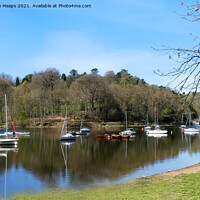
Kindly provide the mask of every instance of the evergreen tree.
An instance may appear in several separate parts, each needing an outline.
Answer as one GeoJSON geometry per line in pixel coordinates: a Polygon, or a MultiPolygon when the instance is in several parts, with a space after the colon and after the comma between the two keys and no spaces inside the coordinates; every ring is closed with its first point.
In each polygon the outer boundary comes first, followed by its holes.
{"type": "Polygon", "coordinates": [[[16,77],[16,87],[20,85],[19,77],[16,77]]]}

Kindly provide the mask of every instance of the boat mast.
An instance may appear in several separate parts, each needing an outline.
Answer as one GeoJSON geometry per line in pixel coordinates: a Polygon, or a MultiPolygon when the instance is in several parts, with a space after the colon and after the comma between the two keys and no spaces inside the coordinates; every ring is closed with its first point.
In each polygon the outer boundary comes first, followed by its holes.
{"type": "Polygon", "coordinates": [[[6,134],[8,132],[7,119],[7,104],[6,93],[5,95],[5,106],[6,120],[6,134]]]}
{"type": "Polygon", "coordinates": [[[65,117],[66,123],[66,134],[67,132],[67,107],[66,110],[66,119],[65,117]]]}
{"type": "Polygon", "coordinates": [[[154,110],[155,108],[155,127],[156,125],[156,121],[157,123],[156,116],[156,104],[154,110]]]}
{"type": "Polygon", "coordinates": [[[67,109],[66,107],[66,112],[65,116],[64,121],[61,132],[61,137],[64,133],[65,123],[66,125],[66,132],[67,130],[67,109]]]}
{"type": "Polygon", "coordinates": [[[183,123],[183,115],[182,113],[181,126],[183,123]]]}
{"type": "Polygon", "coordinates": [[[127,111],[125,111],[126,124],[126,131],[127,129],[127,111]]]}
{"type": "Polygon", "coordinates": [[[189,114],[189,128],[191,125],[191,111],[189,114]]]}

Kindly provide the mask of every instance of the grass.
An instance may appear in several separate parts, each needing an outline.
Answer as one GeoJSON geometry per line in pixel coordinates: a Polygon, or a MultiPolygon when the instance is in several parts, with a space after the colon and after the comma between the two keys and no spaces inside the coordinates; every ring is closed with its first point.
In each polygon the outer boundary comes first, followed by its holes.
{"type": "Polygon", "coordinates": [[[16,195],[10,198],[13,200],[19,199],[22,200],[34,199],[38,200],[45,199],[51,200],[52,199],[56,199],[63,200],[61,199],[70,200],[91,200],[89,199],[95,200],[99,199],[104,200],[114,200],[118,199],[122,200],[131,199],[137,200],[142,199],[142,200],[161,199],[171,200],[178,199],[199,199],[200,195],[200,183],[199,181],[200,177],[200,173],[193,174],[183,174],[173,177],[165,175],[161,175],[143,178],[141,179],[135,180],[121,184],[109,186],[95,187],[84,190],[79,191],[65,190],[52,190],[34,194],[25,193],[16,195]]]}

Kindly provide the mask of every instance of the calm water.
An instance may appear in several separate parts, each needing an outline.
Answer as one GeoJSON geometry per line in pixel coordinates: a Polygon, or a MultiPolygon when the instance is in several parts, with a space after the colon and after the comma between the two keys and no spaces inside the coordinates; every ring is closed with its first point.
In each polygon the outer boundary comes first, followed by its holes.
{"type": "Polygon", "coordinates": [[[200,162],[200,139],[199,135],[195,137],[190,137],[183,134],[179,128],[167,128],[170,134],[164,138],[147,138],[141,128],[136,128],[137,134],[133,140],[125,141],[114,141],[100,140],[96,138],[96,134],[102,134],[106,132],[119,132],[120,129],[107,130],[105,129],[92,129],[91,134],[85,137],[77,137],[76,143],[71,143],[63,144],[59,142],[60,134],[60,129],[31,129],[31,136],[20,138],[18,149],[8,149],[8,151],[0,149],[0,153],[7,153],[7,173],[5,173],[6,165],[6,157],[0,156],[0,198],[9,197],[17,193],[27,191],[39,191],[50,188],[67,188],[80,189],[98,184],[113,183],[118,183],[143,176],[152,175],[158,173],[181,168],[189,166],[200,162]]]}

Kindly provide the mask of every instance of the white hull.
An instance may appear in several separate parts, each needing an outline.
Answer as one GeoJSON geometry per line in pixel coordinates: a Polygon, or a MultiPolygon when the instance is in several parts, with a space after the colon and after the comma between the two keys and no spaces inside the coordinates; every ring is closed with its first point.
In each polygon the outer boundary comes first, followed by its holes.
{"type": "Polygon", "coordinates": [[[184,131],[185,135],[187,133],[197,133],[198,134],[199,133],[199,129],[193,128],[188,128],[184,129],[184,131]]]}
{"type": "Polygon", "coordinates": [[[148,135],[146,136],[153,137],[167,137],[168,136],[167,133],[169,131],[160,129],[156,129],[154,130],[148,130],[146,134],[148,135]]]}
{"type": "Polygon", "coordinates": [[[168,131],[166,130],[156,129],[154,130],[149,130],[148,129],[147,134],[166,134],[166,136],[168,131]]]}
{"type": "Polygon", "coordinates": [[[146,131],[152,130],[153,129],[149,126],[148,126],[143,129],[146,131]]]}
{"type": "Polygon", "coordinates": [[[90,129],[86,127],[85,127],[81,129],[80,130],[80,134],[85,134],[90,133],[90,129]]]}
{"type": "Polygon", "coordinates": [[[65,140],[76,140],[76,136],[71,135],[73,134],[68,133],[66,134],[61,136],[60,140],[62,141],[65,140]]]}
{"type": "Polygon", "coordinates": [[[167,137],[169,135],[165,134],[161,134],[157,133],[153,134],[154,133],[150,133],[148,134],[147,132],[148,137],[167,137]]]}
{"type": "Polygon", "coordinates": [[[0,139],[0,145],[17,145],[19,140],[18,138],[2,138],[4,139],[0,139]]]}
{"type": "Polygon", "coordinates": [[[136,132],[134,131],[128,130],[123,131],[121,133],[122,135],[126,135],[131,136],[136,135],[136,132]]]}
{"type": "Polygon", "coordinates": [[[4,133],[0,133],[0,137],[6,137],[7,135],[5,131],[4,133]]]}
{"type": "Polygon", "coordinates": [[[5,132],[5,134],[7,134],[9,136],[16,136],[14,135],[21,136],[29,136],[30,134],[30,132],[5,132]]]}

